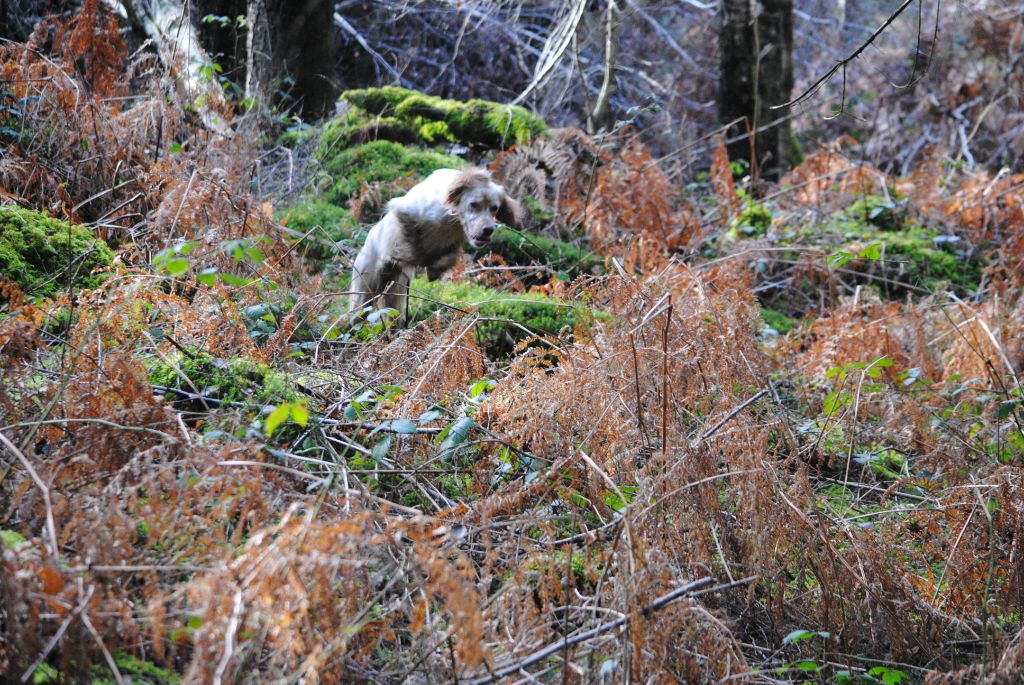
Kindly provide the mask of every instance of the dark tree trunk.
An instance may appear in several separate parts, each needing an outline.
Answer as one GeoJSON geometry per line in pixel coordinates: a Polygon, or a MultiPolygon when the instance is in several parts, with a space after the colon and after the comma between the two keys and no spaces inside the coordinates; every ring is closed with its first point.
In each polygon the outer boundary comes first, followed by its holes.
{"type": "Polygon", "coordinates": [[[282,65],[293,82],[289,91],[306,118],[316,118],[332,113],[336,94],[334,69],[335,65],[335,31],[333,17],[334,2],[330,0],[276,0],[270,3],[271,40],[273,45],[275,61],[282,65]]]}
{"type": "Polygon", "coordinates": [[[719,93],[718,99],[720,119],[724,125],[738,119],[743,120],[729,129],[726,136],[734,137],[778,120],[778,124],[754,135],[753,141],[746,139],[730,144],[728,149],[731,160],[743,159],[750,163],[752,175],[776,180],[791,164],[791,146],[788,108],[770,109],[789,100],[793,84],[792,69],[792,0],[722,0],[720,8],[719,46],[720,54],[719,93]],[[756,17],[753,10],[756,5],[762,9],[756,17]]]}

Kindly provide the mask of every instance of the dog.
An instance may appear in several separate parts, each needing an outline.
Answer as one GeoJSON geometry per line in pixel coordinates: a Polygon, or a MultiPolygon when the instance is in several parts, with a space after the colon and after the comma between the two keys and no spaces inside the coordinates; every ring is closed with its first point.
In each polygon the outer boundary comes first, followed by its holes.
{"type": "Polygon", "coordinates": [[[351,309],[357,311],[367,306],[392,308],[398,311],[402,322],[406,321],[408,286],[416,271],[425,270],[430,280],[436,280],[457,263],[465,243],[477,249],[488,245],[498,222],[514,227],[519,226],[521,207],[484,169],[471,168],[465,170],[443,169],[435,171],[406,194],[388,202],[386,215],[371,228],[364,245],[354,260],[351,283],[351,309]]]}

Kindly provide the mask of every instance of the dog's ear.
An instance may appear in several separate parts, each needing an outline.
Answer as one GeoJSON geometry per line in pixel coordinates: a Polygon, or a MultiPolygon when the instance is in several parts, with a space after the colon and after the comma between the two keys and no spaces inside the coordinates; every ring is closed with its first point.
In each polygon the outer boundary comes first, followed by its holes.
{"type": "Polygon", "coordinates": [[[501,204],[496,214],[497,220],[506,225],[513,228],[518,228],[522,220],[522,208],[518,201],[510,197],[507,193],[503,193],[501,204]]]}
{"type": "Polygon", "coordinates": [[[456,176],[449,187],[446,199],[446,203],[453,207],[457,207],[465,194],[474,188],[488,181],[489,179],[484,172],[464,171],[456,176]]]}

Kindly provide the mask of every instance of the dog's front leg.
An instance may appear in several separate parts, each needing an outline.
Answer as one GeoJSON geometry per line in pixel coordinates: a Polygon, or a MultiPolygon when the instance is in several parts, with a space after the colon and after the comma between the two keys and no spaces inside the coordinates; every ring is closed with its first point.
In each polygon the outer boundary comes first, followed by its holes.
{"type": "Polygon", "coordinates": [[[411,278],[411,272],[407,269],[398,269],[389,273],[390,281],[385,290],[383,306],[394,309],[399,313],[399,322],[402,326],[406,325],[408,318],[408,290],[411,278]]]}
{"type": "Polygon", "coordinates": [[[440,278],[447,271],[455,265],[459,258],[459,251],[447,253],[426,267],[428,279],[432,281],[440,278]]]}

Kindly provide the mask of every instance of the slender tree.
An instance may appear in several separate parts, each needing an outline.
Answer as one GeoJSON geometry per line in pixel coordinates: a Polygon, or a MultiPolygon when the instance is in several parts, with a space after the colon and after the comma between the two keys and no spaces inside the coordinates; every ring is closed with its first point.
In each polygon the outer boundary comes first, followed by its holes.
{"type": "Polygon", "coordinates": [[[719,32],[720,63],[718,100],[720,120],[725,124],[737,123],[729,127],[727,136],[735,141],[728,145],[730,159],[750,162],[752,175],[773,179],[778,178],[792,163],[788,107],[771,109],[788,101],[793,86],[792,65],[793,0],[721,0],[719,32]],[[749,132],[751,137],[740,137],[749,132]]]}

